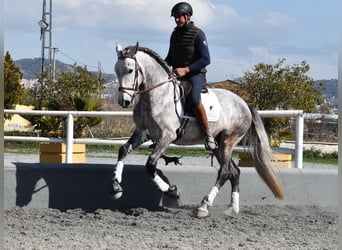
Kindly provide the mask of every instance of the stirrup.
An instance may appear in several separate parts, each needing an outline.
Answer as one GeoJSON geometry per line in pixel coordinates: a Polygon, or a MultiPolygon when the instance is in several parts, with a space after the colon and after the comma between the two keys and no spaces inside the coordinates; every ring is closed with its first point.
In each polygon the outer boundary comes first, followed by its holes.
{"type": "Polygon", "coordinates": [[[205,142],[204,142],[206,150],[214,150],[218,147],[217,142],[216,142],[214,137],[210,135],[209,135],[205,137],[205,142]]]}

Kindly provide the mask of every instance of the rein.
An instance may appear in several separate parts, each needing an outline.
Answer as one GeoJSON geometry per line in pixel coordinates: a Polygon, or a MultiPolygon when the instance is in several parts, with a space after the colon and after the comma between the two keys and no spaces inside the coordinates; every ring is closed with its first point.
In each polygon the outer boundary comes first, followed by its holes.
{"type": "Polygon", "coordinates": [[[169,82],[175,81],[177,78],[178,77],[174,76],[172,77],[171,77],[166,80],[151,87],[146,89],[140,90],[136,93],[139,94],[143,94],[148,92],[165,84],[169,82]]]}

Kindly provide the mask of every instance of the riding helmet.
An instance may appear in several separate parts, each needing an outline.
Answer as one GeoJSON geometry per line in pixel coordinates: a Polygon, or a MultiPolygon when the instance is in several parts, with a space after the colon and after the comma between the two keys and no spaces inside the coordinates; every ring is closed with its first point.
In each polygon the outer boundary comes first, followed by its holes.
{"type": "Polygon", "coordinates": [[[171,11],[171,16],[176,17],[180,16],[181,15],[190,14],[192,17],[193,13],[193,10],[190,4],[186,2],[180,2],[175,5],[174,6],[171,11]]]}

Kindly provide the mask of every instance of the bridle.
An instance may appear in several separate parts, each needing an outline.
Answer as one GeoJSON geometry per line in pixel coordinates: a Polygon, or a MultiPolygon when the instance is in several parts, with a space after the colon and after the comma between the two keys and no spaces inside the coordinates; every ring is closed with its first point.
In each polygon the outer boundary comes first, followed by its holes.
{"type": "Polygon", "coordinates": [[[139,88],[139,83],[138,81],[139,71],[143,77],[143,73],[141,68],[135,56],[123,55],[120,56],[118,56],[118,59],[124,59],[129,58],[134,60],[135,61],[135,65],[134,80],[133,87],[124,87],[120,86],[119,89],[120,92],[123,92],[129,95],[133,98],[137,93],[138,95],[140,91],[139,88]],[[127,91],[133,91],[133,95],[129,92],[127,91]]]}
{"type": "Polygon", "coordinates": [[[133,87],[124,87],[120,86],[119,89],[120,92],[123,92],[127,94],[133,98],[137,95],[144,94],[150,92],[150,91],[163,85],[170,82],[176,82],[177,78],[176,75],[170,75],[168,79],[153,86],[148,88],[145,88],[144,79],[140,85],[138,81],[139,73],[144,77],[144,75],[142,69],[137,60],[135,55],[131,56],[132,55],[120,55],[119,57],[118,55],[118,59],[127,59],[127,58],[132,59],[136,62],[135,63],[134,82],[133,87]],[[129,92],[127,91],[133,91],[133,95],[129,92]]]}

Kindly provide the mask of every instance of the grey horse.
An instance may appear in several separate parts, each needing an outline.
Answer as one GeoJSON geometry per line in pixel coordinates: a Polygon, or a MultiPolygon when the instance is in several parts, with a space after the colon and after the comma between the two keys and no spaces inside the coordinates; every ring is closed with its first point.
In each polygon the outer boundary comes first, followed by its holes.
{"type": "MultiPolygon", "coordinates": [[[[183,120],[176,111],[175,93],[178,86],[177,82],[170,68],[159,55],[150,49],[142,47],[137,44],[133,46],[129,46],[124,49],[117,43],[116,48],[118,59],[115,65],[115,70],[119,83],[119,92],[118,103],[123,107],[133,107],[133,117],[136,127],[130,139],[120,147],[117,161],[112,176],[114,197],[117,199],[121,197],[123,190],[121,186],[124,165],[123,160],[129,153],[147,140],[151,140],[155,144],[147,160],[145,167],[152,180],[163,193],[175,198],[180,198],[180,193],[176,186],[166,183],[157,173],[157,162],[171,143],[182,145],[196,144],[203,143],[205,135],[196,120],[188,122],[184,132],[180,137],[178,132],[183,120]]],[[[215,184],[204,197],[195,212],[198,217],[205,217],[209,215],[209,207],[212,206],[215,198],[226,181],[230,180],[232,189],[230,203],[226,212],[230,214],[239,212],[239,184],[240,170],[232,159],[232,150],[247,134],[256,171],[272,192],[277,199],[284,199],[285,194],[283,185],[274,172],[271,165],[273,155],[268,140],[262,121],[256,110],[247,105],[245,101],[235,94],[227,90],[214,88],[209,90],[217,96],[220,106],[219,117],[217,121],[209,123],[210,129],[218,144],[218,148],[212,151],[220,166],[215,184]]]]}

